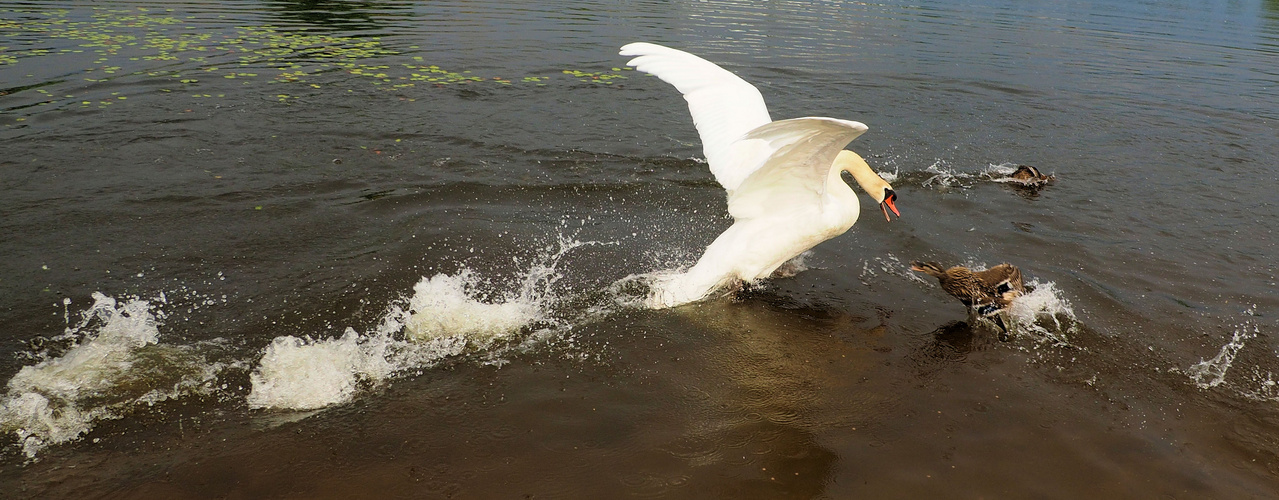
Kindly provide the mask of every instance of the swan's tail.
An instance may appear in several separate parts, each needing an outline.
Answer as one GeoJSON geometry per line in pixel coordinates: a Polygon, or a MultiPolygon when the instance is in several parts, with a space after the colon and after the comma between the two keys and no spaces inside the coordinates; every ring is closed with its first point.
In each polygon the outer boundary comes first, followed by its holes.
{"type": "Polygon", "coordinates": [[[651,309],[661,309],[674,307],[700,300],[705,297],[709,290],[698,291],[687,285],[687,273],[676,273],[655,276],[650,283],[650,289],[649,294],[645,301],[645,305],[651,309]]]}
{"type": "Polygon", "coordinates": [[[716,290],[720,289],[726,280],[723,275],[701,272],[695,267],[688,272],[659,274],[652,277],[649,283],[649,294],[645,301],[645,305],[652,309],[660,309],[674,307],[703,300],[712,294],[716,290]]]}

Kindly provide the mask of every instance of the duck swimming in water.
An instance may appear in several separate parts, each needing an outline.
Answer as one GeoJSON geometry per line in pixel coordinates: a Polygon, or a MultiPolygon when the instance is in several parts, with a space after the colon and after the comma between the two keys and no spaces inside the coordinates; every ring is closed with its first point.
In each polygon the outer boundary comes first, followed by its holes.
{"type": "Polygon", "coordinates": [[[1055,176],[1043,174],[1036,167],[1028,165],[1019,165],[1015,171],[1002,181],[1015,184],[1025,187],[1035,189],[1041,188],[1050,182],[1055,180],[1055,176]]]}
{"type": "Polygon", "coordinates": [[[944,291],[960,300],[975,315],[990,319],[1006,334],[1008,330],[1002,316],[1011,305],[1013,300],[1026,292],[1019,269],[1011,264],[1004,263],[982,271],[975,271],[962,266],[954,266],[947,268],[936,262],[924,262],[914,261],[910,269],[936,277],[944,291]]]}

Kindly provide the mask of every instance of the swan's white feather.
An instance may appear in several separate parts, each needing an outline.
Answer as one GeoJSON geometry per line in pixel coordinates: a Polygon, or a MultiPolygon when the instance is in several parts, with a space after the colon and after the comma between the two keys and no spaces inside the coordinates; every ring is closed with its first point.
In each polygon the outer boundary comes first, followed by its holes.
{"type": "Polygon", "coordinates": [[[724,188],[732,192],[757,166],[735,159],[754,155],[731,152],[734,143],[752,129],[772,122],[764,101],[757,88],[734,74],[700,57],[681,51],[650,43],[639,42],[622,46],[620,56],[636,56],[627,64],[673,85],[687,100],[690,112],[703,144],[703,151],[713,175],[724,188]]]}
{"type": "MultiPolygon", "coordinates": [[[[762,164],[728,196],[728,211],[737,220],[779,215],[800,207],[825,205],[823,198],[827,191],[827,183],[832,180],[831,172],[836,156],[847,144],[867,130],[867,126],[859,122],[823,117],[807,117],[776,121],[762,126],[747,133],[741,142],[755,143],[750,148],[764,154],[762,164]]],[[[835,182],[843,183],[842,179],[835,178],[835,182]]],[[[749,161],[759,163],[758,159],[749,161]]]]}
{"type": "Polygon", "coordinates": [[[867,192],[887,187],[855,153],[848,153],[854,160],[835,165],[842,148],[868,128],[854,121],[820,117],[801,118],[772,122],[758,90],[737,76],[700,57],[650,43],[634,43],[622,47],[621,55],[636,56],[628,64],[674,85],[686,98],[712,173],[728,192],[728,209],[736,222],[712,241],[696,264],[684,272],[664,274],[654,280],[649,302],[653,307],[669,307],[700,300],[734,280],[750,281],[770,276],[779,266],[817,244],[847,231],[856,221],[860,211],[857,196],[840,176],[847,168],[867,192]]]}

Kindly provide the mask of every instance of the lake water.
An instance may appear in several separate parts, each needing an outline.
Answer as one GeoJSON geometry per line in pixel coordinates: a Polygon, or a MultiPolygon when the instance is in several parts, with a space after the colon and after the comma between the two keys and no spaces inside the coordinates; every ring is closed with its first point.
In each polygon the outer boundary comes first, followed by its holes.
{"type": "Polygon", "coordinates": [[[372,1],[6,2],[0,9],[0,348],[0,490],[5,498],[814,498],[1279,498],[1279,298],[1276,284],[1279,214],[1279,1],[1212,2],[1088,1],[803,2],[424,2],[372,1]],[[895,185],[903,218],[887,223],[863,197],[863,217],[849,233],[819,245],[804,260],[805,271],[729,296],[666,311],[636,306],[645,273],[687,266],[730,221],[682,99],[667,83],[628,69],[617,48],[634,40],[663,43],[713,60],[759,87],[775,119],[815,115],[860,120],[871,130],[849,145],[895,185]],[[1006,341],[908,266],[916,258],[976,266],[1015,263],[1036,289],[1018,305],[1016,333],[1006,341]],[[1019,164],[1033,164],[1057,179],[1036,193],[993,179],[1019,164]]]}

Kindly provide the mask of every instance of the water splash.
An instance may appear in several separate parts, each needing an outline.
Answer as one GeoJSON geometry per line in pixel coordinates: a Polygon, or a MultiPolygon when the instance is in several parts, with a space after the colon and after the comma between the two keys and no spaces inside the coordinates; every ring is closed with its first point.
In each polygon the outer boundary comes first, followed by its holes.
{"type": "Polygon", "coordinates": [[[878,176],[890,184],[896,182],[900,175],[900,168],[895,168],[893,172],[884,171],[880,171],[876,172],[878,176]]]}
{"type": "Polygon", "coordinates": [[[415,293],[410,302],[410,313],[405,326],[408,338],[423,341],[452,336],[484,343],[509,335],[542,317],[542,308],[535,297],[525,293],[492,301],[485,301],[477,291],[477,281],[473,272],[466,269],[455,275],[438,274],[430,278],[423,278],[414,288],[415,293]]]}
{"type": "Polygon", "coordinates": [[[251,408],[285,407],[298,410],[309,410],[349,401],[363,383],[378,383],[390,376],[397,368],[389,351],[393,346],[378,335],[363,337],[349,327],[343,336],[337,339],[319,340],[289,336],[278,337],[268,346],[258,367],[251,375],[252,391],[246,399],[251,408]]]}
{"type": "Polygon", "coordinates": [[[1262,401],[1279,401],[1279,382],[1275,373],[1268,370],[1262,373],[1262,368],[1258,366],[1252,366],[1251,373],[1248,383],[1251,388],[1245,388],[1240,391],[1243,396],[1253,400],[1262,401]]]}
{"type": "Polygon", "coordinates": [[[1013,300],[1008,312],[1013,324],[1012,328],[1020,334],[1030,334],[1054,345],[1068,345],[1067,334],[1072,332],[1077,327],[1078,321],[1071,305],[1062,292],[1056,286],[1054,282],[1042,282],[1034,279],[1024,284],[1029,292],[1013,300]]]}
{"type": "Polygon", "coordinates": [[[944,160],[939,159],[923,171],[932,175],[921,183],[923,187],[937,186],[944,188],[958,187],[959,188],[968,188],[972,186],[975,175],[960,171],[951,166],[944,160]]]}
{"type": "Polygon", "coordinates": [[[985,166],[967,171],[953,165],[944,159],[937,159],[928,167],[921,171],[908,172],[905,174],[880,172],[880,176],[892,182],[896,182],[900,178],[905,177],[907,182],[918,181],[921,187],[929,187],[945,191],[953,189],[965,190],[972,188],[979,183],[986,181],[1000,183],[1015,183],[1019,182],[1009,177],[1020,165],[1016,163],[1002,163],[998,164],[990,163],[985,166]]]}
{"type": "Polygon", "coordinates": [[[15,433],[25,454],[30,458],[49,445],[75,440],[92,429],[96,421],[121,417],[137,404],[151,404],[192,393],[209,392],[222,365],[209,363],[190,349],[160,343],[157,316],[150,301],[135,298],[119,305],[113,297],[94,292],[94,305],[82,313],[80,322],[53,340],[72,341],[71,346],[58,357],[42,352],[38,363],[24,367],[8,381],[6,392],[0,401],[0,431],[15,433]]]}
{"type": "MultiPolygon", "coordinates": [[[[1201,360],[1188,368],[1185,372],[1200,389],[1206,389],[1218,386],[1224,382],[1227,373],[1233,362],[1248,340],[1255,338],[1260,332],[1259,326],[1250,321],[1246,321],[1236,327],[1229,342],[1222,346],[1218,354],[1211,359],[1201,360]]],[[[1251,315],[1255,313],[1255,306],[1244,313],[1251,315]]]]}
{"type": "Polygon", "coordinates": [[[992,164],[987,165],[986,167],[979,175],[996,182],[1008,182],[1008,176],[1014,173],[1019,165],[1014,163],[992,164]]]}
{"type": "Polygon", "coordinates": [[[482,280],[468,268],[454,275],[438,274],[430,278],[424,278],[415,286],[404,327],[410,339],[424,341],[452,337],[484,347],[495,340],[510,337],[525,327],[538,323],[563,326],[566,322],[554,316],[553,309],[556,304],[568,297],[554,286],[564,277],[558,267],[563,258],[574,249],[604,243],[591,241],[584,242],[560,234],[554,246],[547,246],[523,274],[515,291],[499,295],[483,292],[482,280]]]}
{"type": "Polygon", "coordinates": [[[413,295],[401,304],[392,304],[375,330],[362,334],[349,327],[340,338],[329,339],[289,336],[278,336],[265,350],[262,360],[251,375],[252,389],[248,397],[249,407],[262,409],[311,410],[348,402],[363,388],[375,387],[397,374],[429,368],[446,359],[470,352],[500,349],[504,341],[516,339],[531,330],[552,330],[570,323],[555,317],[554,306],[568,297],[554,286],[563,276],[556,268],[567,253],[579,247],[601,243],[580,241],[560,235],[555,245],[547,247],[521,275],[513,290],[505,293],[485,292],[495,286],[467,267],[454,274],[439,274],[423,278],[415,285],[413,295]]]}

